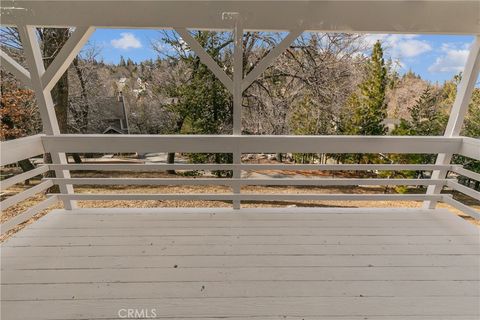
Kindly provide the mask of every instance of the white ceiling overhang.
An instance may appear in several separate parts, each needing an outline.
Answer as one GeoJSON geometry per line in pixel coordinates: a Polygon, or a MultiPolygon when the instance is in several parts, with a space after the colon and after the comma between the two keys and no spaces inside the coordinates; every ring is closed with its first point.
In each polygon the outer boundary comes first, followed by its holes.
{"type": "Polygon", "coordinates": [[[74,0],[70,1],[1,1],[1,25],[26,25],[60,27],[73,26],[90,26],[112,28],[183,28],[221,30],[231,29],[235,22],[224,18],[226,13],[239,13],[244,30],[257,31],[277,31],[299,29],[312,31],[373,33],[480,34],[480,1],[412,1],[408,0],[400,1],[391,0],[381,1],[376,0],[294,1],[152,1],[97,1],[74,0]]]}

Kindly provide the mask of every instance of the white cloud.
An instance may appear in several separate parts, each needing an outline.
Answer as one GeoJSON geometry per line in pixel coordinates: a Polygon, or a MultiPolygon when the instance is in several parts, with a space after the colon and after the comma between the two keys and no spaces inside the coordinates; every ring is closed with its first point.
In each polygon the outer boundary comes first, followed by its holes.
{"type": "Polygon", "coordinates": [[[414,35],[408,34],[404,35],[394,34],[371,34],[366,36],[366,40],[367,44],[371,47],[375,42],[379,40],[384,44],[387,51],[389,51],[391,58],[395,60],[399,60],[403,58],[412,58],[424,53],[428,52],[432,50],[432,46],[426,41],[422,40],[418,40],[419,35],[414,35]]]}
{"type": "Polygon", "coordinates": [[[137,39],[133,33],[120,33],[121,37],[118,39],[114,39],[110,42],[112,46],[118,49],[129,50],[127,49],[134,48],[139,48],[143,47],[139,39],[137,39]]]}
{"type": "Polygon", "coordinates": [[[397,49],[399,52],[401,57],[404,57],[409,58],[417,56],[423,53],[428,52],[432,50],[432,47],[427,42],[413,39],[399,42],[397,45],[397,49]]]}
{"type": "Polygon", "coordinates": [[[463,69],[467,59],[469,51],[468,44],[457,45],[453,44],[444,43],[441,49],[442,55],[436,58],[435,62],[427,70],[432,73],[448,73],[452,72],[457,73],[463,71],[463,69]]]}

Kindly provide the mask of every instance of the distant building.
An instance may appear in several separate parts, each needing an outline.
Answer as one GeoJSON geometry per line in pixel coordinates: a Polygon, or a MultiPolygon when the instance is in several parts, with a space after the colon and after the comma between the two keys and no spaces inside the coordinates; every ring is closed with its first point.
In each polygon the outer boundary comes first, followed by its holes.
{"type": "Polygon", "coordinates": [[[89,121],[92,127],[92,129],[88,131],[106,134],[129,134],[129,128],[126,103],[121,92],[120,92],[117,97],[107,97],[98,102],[98,112],[90,115],[91,119],[89,121]]]}

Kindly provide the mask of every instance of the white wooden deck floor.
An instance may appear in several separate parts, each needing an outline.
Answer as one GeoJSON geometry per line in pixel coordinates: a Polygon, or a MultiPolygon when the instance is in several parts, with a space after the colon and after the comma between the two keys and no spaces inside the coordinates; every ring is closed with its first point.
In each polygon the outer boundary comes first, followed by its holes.
{"type": "Polygon", "coordinates": [[[122,319],[129,315],[127,309],[136,309],[136,316],[152,319],[268,319],[461,319],[480,320],[480,248],[479,229],[445,210],[427,211],[412,209],[293,209],[243,209],[239,212],[226,209],[85,209],[68,212],[57,210],[28,227],[3,244],[1,256],[1,319],[122,319]]]}

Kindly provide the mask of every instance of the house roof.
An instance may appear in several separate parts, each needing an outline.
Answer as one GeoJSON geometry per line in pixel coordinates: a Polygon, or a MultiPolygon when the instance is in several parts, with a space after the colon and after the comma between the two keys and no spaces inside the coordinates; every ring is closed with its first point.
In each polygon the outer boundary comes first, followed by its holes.
{"type": "Polygon", "coordinates": [[[123,105],[122,98],[112,97],[103,97],[98,99],[97,103],[98,107],[98,114],[92,113],[91,116],[96,117],[104,118],[105,120],[110,119],[124,119],[125,117],[123,110],[123,105]]]}
{"type": "Polygon", "coordinates": [[[110,126],[102,132],[104,133],[102,134],[115,133],[120,134],[124,134],[124,132],[117,128],[110,126]]]}

